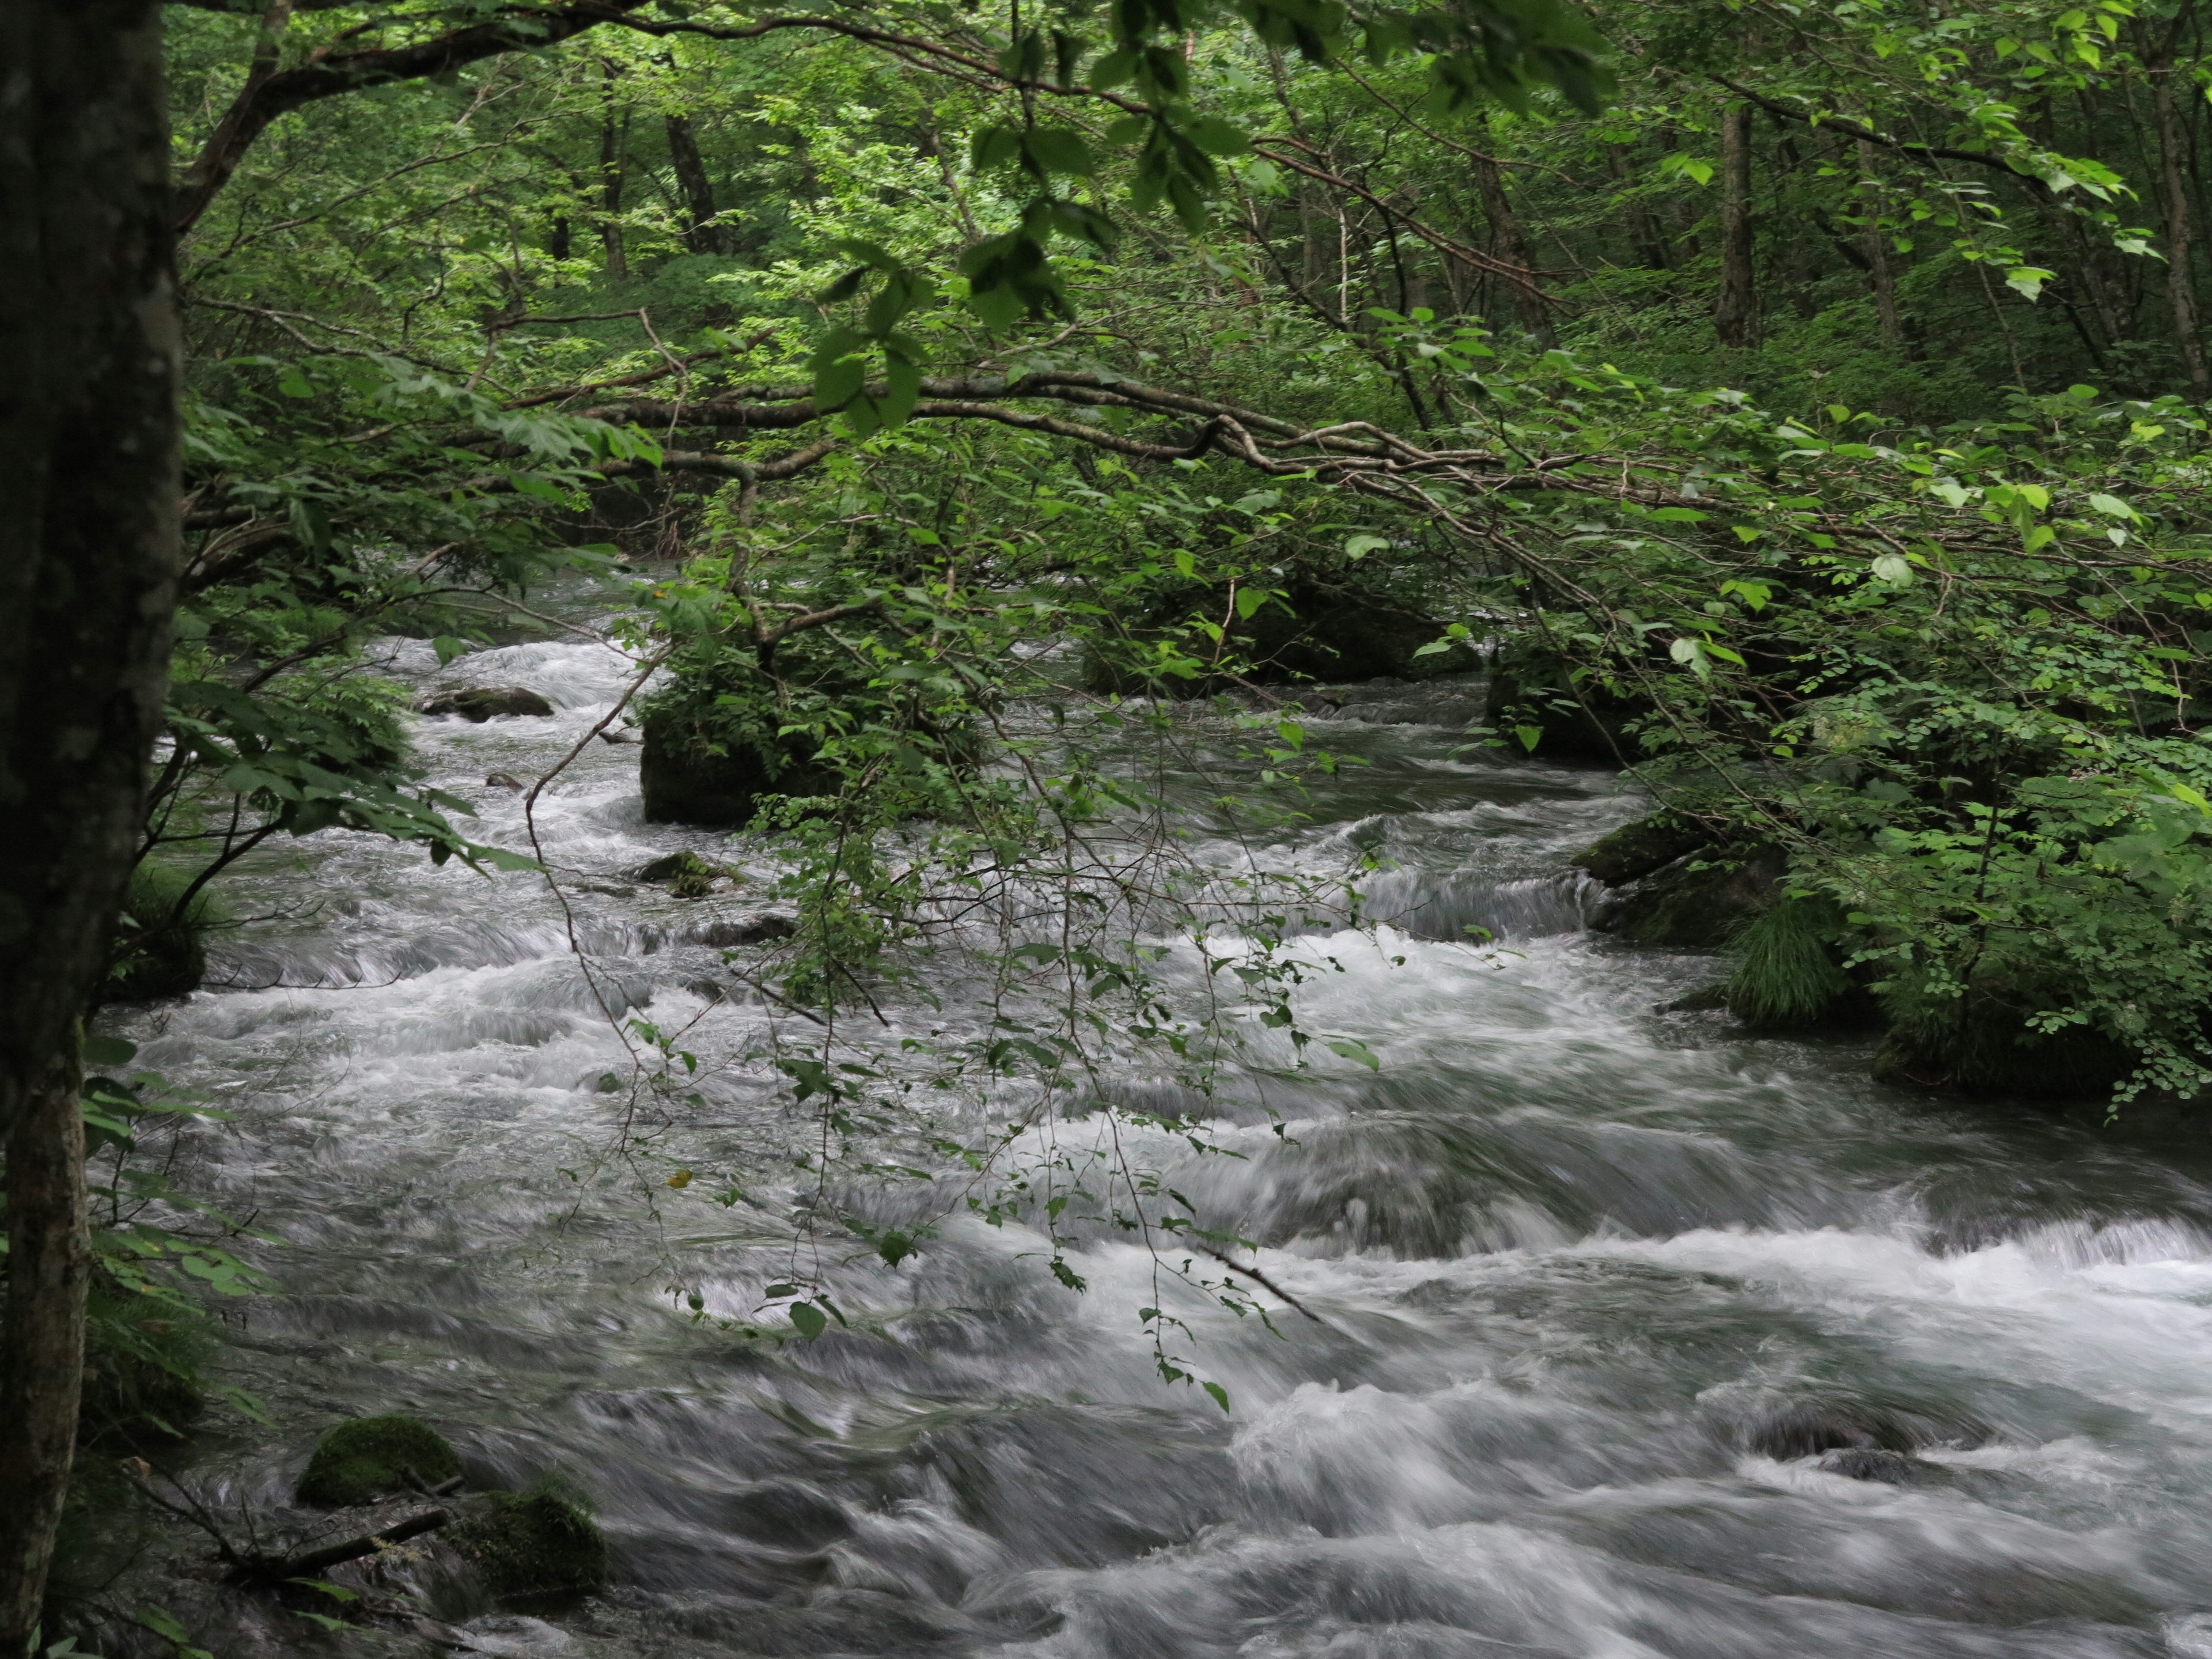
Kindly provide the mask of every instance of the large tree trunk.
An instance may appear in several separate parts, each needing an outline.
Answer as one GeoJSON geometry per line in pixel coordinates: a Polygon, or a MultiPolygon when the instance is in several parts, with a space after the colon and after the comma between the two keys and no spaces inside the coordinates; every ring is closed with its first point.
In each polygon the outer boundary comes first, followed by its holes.
{"type": "MultiPolygon", "coordinates": [[[[1533,271],[1534,262],[1521,224],[1507,191],[1501,168],[1494,161],[1480,158],[1474,160],[1474,177],[1492,234],[1492,252],[1498,259],[1525,271],[1533,271]]],[[[1516,308],[1528,331],[1547,348],[1558,343],[1548,307],[1533,276],[1511,285],[1516,308]]]]}
{"type": "Polygon", "coordinates": [[[2193,265],[2194,232],[2188,175],[2191,148],[2173,88],[2176,68],[2175,46],[2193,8],[2187,8],[2173,24],[2160,58],[2146,65],[2153,93],[2160,165],[2160,198],[2166,226],[2166,285],[2171,323],[2192,401],[2212,401],[2212,363],[2209,362],[2195,289],[2193,265]]]}
{"type": "Polygon", "coordinates": [[[1751,169],[1753,106],[1746,101],[1731,104],[1723,114],[1721,161],[1721,283],[1715,309],[1715,325],[1721,343],[1730,348],[1746,348],[1755,343],[1757,313],[1751,169]]]}
{"type": "Polygon", "coordinates": [[[83,1176],[84,1137],[74,1066],[63,1066],[27,1102],[4,1149],[9,1266],[5,1307],[5,1348],[0,1350],[0,1409],[7,1429],[0,1436],[0,1489],[9,1499],[0,1516],[0,1652],[13,1659],[27,1650],[40,1617],[52,1552],[73,1459],[84,1345],[86,1293],[91,1258],[83,1176]]]}
{"type": "Polygon", "coordinates": [[[711,181],[689,118],[678,112],[667,115],[665,125],[673,170],[685,199],[690,222],[684,234],[685,243],[693,253],[723,253],[729,251],[727,232],[716,222],[717,210],[711,181]]]}
{"type": "Polygon", "coordinates": [[[0,1659],[23,1653],[38,1615],[76,1412],[82,1312],[81,1139],[73,1093],[55,1082],[74,1061],[76,1024],[100,974],[136,846],[150,745],[160,724],[174,599],[178,536],[178,350],[160,13],[150,0],[0,0],[0,1121],[15,1255],[0,1346],[7,1356],[0,1407],[0,1659]]]}

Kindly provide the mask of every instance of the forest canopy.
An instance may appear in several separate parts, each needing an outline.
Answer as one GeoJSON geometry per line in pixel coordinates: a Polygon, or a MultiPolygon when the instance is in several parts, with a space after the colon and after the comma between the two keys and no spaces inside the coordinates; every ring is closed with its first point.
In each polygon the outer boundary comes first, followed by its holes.
{"type": "MultiPolygon", "coordinates": [[[[410,787],[403,734],[362,653],[374,636],[411,632],[452,653],[561,567],[639,573],[647,801],[713,788],[687,763],[766,757],[741,800],[832,797],[840,848],[915,817],[1036,847],[1127,802],[1007,737],[1005,710],[1067,689],[1053,653],[1085,661],[1086,717],[1127,720],[1126,694],[1243,696],[1295,772],[1297,683],[1493,662],[1490,744],[1634,767],[1675,827],[1723,864],[1776,858],[1807,986],[1737,1003],[1810,1018],[1850,989],[1884,1011],[1897,1075],[1970,1082],[2020,1048],[2130,1094],[2191,1094],[2205,1078],[2202,840],[2212,785],[2197,732],[2204,613],[2206,73],[2195,6],[1022,6],[762,14],[695,6],[171,8],[183,292],[190,344],[186,611],[149,851],[211,875],[270,836],[347,823],[476,859],[454,808],[410,787]],[[1428,636],[1375,658],[1316,628],[1365,609],[1428,636]]],[[[917,895],[889,865],[842,888],[856,913],[810,930],[787,993],[836,1000],[910,927],[917,895]]]]}

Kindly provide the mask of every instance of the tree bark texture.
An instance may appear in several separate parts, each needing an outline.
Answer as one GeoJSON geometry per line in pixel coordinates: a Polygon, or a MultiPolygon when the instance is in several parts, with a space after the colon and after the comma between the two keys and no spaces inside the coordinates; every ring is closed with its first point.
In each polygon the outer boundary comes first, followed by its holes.
{"type": "Polygon", "coordinates": [[[608,279],[618,283],[627,280],[628,272],[624,230],[620,216],[625,179],[627,141],[630,117],[625,110],[617,120],[614,71],[610,68],[605,72],[605,92],[602,125],[599,179],[600,226],[608,279]]]}
{"type": "Polygon", "coordinates": [[[2160,208],[2165,220],[2167,298],[2172,329],[2191,400],[2200,403],[2212,399],[2212,361],[2209,362],[2203,328],[2196,297],[2193,264],[2195,233],[2188,179],[2191,147],[2173,86],[2178,68],[2172,47],[2182,32],[2183,20],[2177,20],[2168,38],[2167,49],[2146,67],[2152,90],[2158,143],[2160,208]]]}
{"type": "Polygon", "coordinates": [[[673,170],[684,198],[690,222],[684,238],[692,253],[727,253],[729,239],[726,228],[716,222],[717,209],[711,181],[689,118],[678,112],[666,116],[666,131],[673,170]]]}
{"type": "Polygon", "coordinates": [[[1665,239],[1659,230],[1647,201],[1636,193],[1637,183],[1628,144],[1607,143],[1605,147],[1608,172],[1616,187],[1629,242],[1638,261],[1648,270],[1662,270],[1672,269],[1665,239]]]}
{"type": "Polygon", "coordinates": [[[27,1103],[4,1149],[9,1267],[4,1308],[5,1345],[0,1354],[0,1491],[9,1496],[0,1512],[0,1652],[13,1659],[29,1650],[39,1624],[53,1543],[72,1465],[83,1357],[90,1252],[83,1172],[85,1143],[74,1066],[60,1067],[27,1103]]]}
{"type": "Polygon", "coordinates": [[[174,600],[179,533],[179,362],[160,13],[151,0],[0,0],[0,1129],[16,1250],[5,1305],[8,1395],[0,1407],[0,1659],[23,1652],[38,1612],[77,1401],[83,1282],[67,1240],[81,1237],[81,1138],[73,1092],[56,1093],[57,1066],[74,1062],[76,1024],[100,975],[137,844],[150,746],[161,722],[174,600]]]}
{"type": "Polygon", "coordinates": [[[1752,346],[1756,337],[1757,307],[1751,170],[1753,107],[1747,102],[1736,102],[1724,109],[1721,130],[1721,283],[1715,309],[1715,326],[1721,343],[1732,349],[1752,346]]]}
{"type": "Polygon", "coordinates": [[[1862,238],[1883,341],[1890,350],[1902,354],[1906,346],[1897,303],[1894,274],[1890,262],[1888,241],[1881,227],[1881,202],[1874,145],[1863,139],[1857,141],[1856,149],[1862,179],[1862,206],[1867,222],[1862,238]]]}
{"type": "MultiPolygon", "coordinates": [[[[1523,230],[1508,193],[1501,168],[1492,161],[1478,157],[1473,162],[1476,184],[1492,232],[1492,253],[1497,258],[1525,271],[1534,265],[1523,230]]],[[[1528,285],[1513,284],[1516,306],[1528,332],[1547,348],[1558,343],[1549,309],[1532,276],[1528,285]]]]}

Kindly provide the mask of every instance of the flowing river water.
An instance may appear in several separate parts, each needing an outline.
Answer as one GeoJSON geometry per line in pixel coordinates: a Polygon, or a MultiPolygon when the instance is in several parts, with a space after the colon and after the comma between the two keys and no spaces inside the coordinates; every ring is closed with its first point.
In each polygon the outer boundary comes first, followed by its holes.
{"type": "MultiPolygon", "coordinates": [[[[761,1007],[707,999],[758,898],[676,899],[626,876],[674,848],[744,860],[717,836],[642,823],[634,748],[592,744],[538,805],[547,858],[573,872],[576,930],[629,1012],[690,1030],[703,1081],[642,1166],[605,1159],[617,1109],[598,1081],[627,1055],[580,975],[562,911],[533,876],[483,878],[360,835],[323,834],[258,863],[230,898],[253,921],[224,952],[231,984],[127,1020],[148,1066],[212,1092],[233,1117],[191,1138],[185,1182],[283,1242],[256,1254],[282,1288],[238,1311],[222,1370],[267,1405],[270,1426],[212,1421],[179,1467],[216,1506],[280,1508],[316,1435],[343,1415],[403,1409],[436,1423],[483,1485],[561,1476],[595,1508],[615,1564],[605,1594],[561,1607],[447,1609],[478,1651],[577,1656],[988,1656],[992,1659],[2076,1659],[2212,1653],[2212,1161],[2013,1109],[1931,1103],[1869,1083],[1864,1042],[1749,1039],[1721,1016],[1656,1011],[1714,975],[1711,959],[1624,946],[1585,929],[1567,858],[1638,805],[1610,775],[1466,751],[1468,686],[1358,688],[1321,739],[1372,763],[1319,781],[1300,855],[1371,847],[1397,866],[1371,882],[1384,929],[1324,941],[1341,967],[1299,991],[1302,1018],[1366,1038],[1382,1069],[1328,1060],[1292,1097],[1286,1134],[1239,1118],[1170,1174],[1212,1223],[1258,1242],[1267,1280],[1298,1302],[1268,1329],[1185,1297],[1198,1370],[1226,1387],[1233,1410],[1158,1380],[1135,1310],[1152,1297],[1148,1255],[1110,1236],[1079,1250],[1085,1294],[1054,1285],[1034,1235],[957,1220],[912,1260],[835,1266],[851,1328],[783,1344],[691,1319],[669,1292],[673,1261],[720,1319],[750,1319],[790,1256],[773,1211],[663,1182],[676,1162],[741,1168],[791,1122],[774,1073],[736,1058],[761,1007]],[[1856,1438],[1914,1454],[1852,1463],[1821,1455],[1856,1438]],[[1497,930],[1504,952],[1465,943],[1468,922],[1497,930]]],[[[630,666],[603,646],[560,641],[480,652],[441,675],[426,646],[400,647],[398,671],[426,684],[529,684],[557,705],[554,718],[422,724],[434,781],[481,803],[480,839],[522,845],[520,799],[482,780],[542,774],[610,707],[630,666]]],[[[290,1613],[236,1600],[202,1636],[222,1655],[325,1652],[329,1638],[290,1613]]]]}

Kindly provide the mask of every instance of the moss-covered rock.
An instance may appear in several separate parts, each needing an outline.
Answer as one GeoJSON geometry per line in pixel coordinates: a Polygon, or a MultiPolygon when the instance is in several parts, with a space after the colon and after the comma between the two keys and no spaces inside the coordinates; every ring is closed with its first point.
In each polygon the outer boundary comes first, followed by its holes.
{"type": "Polygon", "coordinates": [[[1680,858],[1608,895],[1593,919],[1594,927],[1641,943],[1689,949],[1716,948],[1727,944],[1741,927],[1773,901],[1787,863],[1780,848],[1765,845],[1743,848],[1707,848],[1680,858]]]}
{"type": "Polygon", "coordinates": [[[477,1503],[447,1535],[447,1543],[474,1565],[492,1594],[507,1599],[598,1589],[606,1580],[606,1547],[600,1528],[580,1506],[549,1486],[526,1493],[493,1493],[477,1503]]]}
{"type": "Polygon", "coordinates": [[[136,1002],[188,994],[203,982],[207,969],[206,941],[210,933],[228,921],[224,911],[204,887],[187,898],[193,876],[183,870],[149,862],[141,864],[132,872],[116,941],[111,950],[112,968],[99,993],[105,1002],[136,1002]]]}
{"type": "Polygon", "coordinates": [[[412,1417],[393,1414],[351,1419],[328,1431],[318,1443],[297,1486],[299,1501],[320,1507],[337,1507],[365,1503],[411,1486],[434,1486],[459,1476],[462,1468],[452,1446],[434,1430],[412,1417]]]}
{"type": "Polygon", "coordinates": [[[2089,1098],[2107,1093],[2132,1072],[2135,1059],[2123,1045],[2084,1026],[2068,1026],[2051,1034],[2031,1028],[2028,1018],[2046,1005],[2028,989],[1997,981],[1976,985],[1960,998],[1922,1001],[1891,998],[1886,1008],[1892,1022],[1874,1060],[1873,1073],[1877,1081],[1916,1089],[2057,1101],[2089,1098]]]}
{"type": "Polygon", "coordinates": [[[721,738],[686,720],[674,711],[653,711],[646,718],[640,777],[647,821],[737,829],[752,821],[765,795],[807,797],[835,793],[840,786],[836,773],[822,764],[814,746],[794,736],[774,746],[721,738]]]}
{"type": "Polygon", "coordinates": [[[736,872],[708,860],[687,848],[649,861],[635,872],[634,880],[666,886],[672,896],[682,898],[707,897],[718,880],[736,878],[736,872]]]}
{"type": "Polygon", "coordinates": [[[1570,862],[1607,886],[1615,886],[1650,875],[1668,864],[1711,844],[1711,833],[1692,823],[1662,811],[1611,831],[1570,862]]]}
{"type": "Polygon", "coordinates": [[[1619,766],[1641,752],[1631,725],[1650,711],[1648,703],[1613,695],[1594,679],[1575,680],[1554,660],[1524,651],[1509,652],[1494,668],[1486,690],[1485,720],[1504,740],[1506,752],[1548,760],[1567,760],[1619,766]]]}
{"type": "MultiPolygon", "coordinates": [[[[1243,678],[1252,684],[1356,683],[1382,678],[1421,681],[1478,670],[1482,659],[1472,644],[1460,642],[1442,652],[1423,652],[1444,634],[1444,625],[1418,610],[1384,597],[1340,586],[1295,583],[1286,593],[1291,610],[1273,603],[1230,626],[1230,649],[1252,664],[1243,678]]],[[[1170,623],[1194,613],[1218,618],[1230,609],[1226,594],[1195,590],[1175,605],[1158,608],[1155,626],[1137,628],[1123,649],[1092,647],[1085,657],[1085,684],[1091,690],[1124,695],[1206,696],[1226,690],[1234,683],[1224,677],[1200,673],[1190,676],[1149,672],[1146,656],[1153,642],[1174,637],[1170,623]]],[[[1210,641],[1183,641],[1183,653],[1211,654],[1210,641]]]]}

